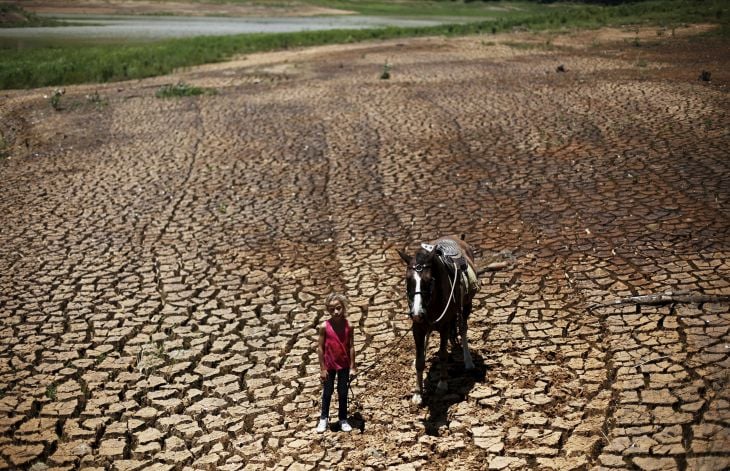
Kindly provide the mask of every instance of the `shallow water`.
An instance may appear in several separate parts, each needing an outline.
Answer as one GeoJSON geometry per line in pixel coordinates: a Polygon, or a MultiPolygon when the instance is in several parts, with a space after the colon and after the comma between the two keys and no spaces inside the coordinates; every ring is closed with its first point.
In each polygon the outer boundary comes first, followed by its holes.
{"type": "Polygon", "coordinates": [[[8,28],[0,29],[0,47],[16,49],[45,46],[75,44],[90,44],[124,42],[140,42],[183,37],[256,33],[274,33],[339,29],[360,29],[392,26],[407,27],[429,26],[465,21],[461,18],[435,19],[405,19],[365,16],[293,17],[248,17],[244,18],[222,17],[108,16],[80,15],[57,18],[74,24],[69,26],[28,28],[8,28]]]}

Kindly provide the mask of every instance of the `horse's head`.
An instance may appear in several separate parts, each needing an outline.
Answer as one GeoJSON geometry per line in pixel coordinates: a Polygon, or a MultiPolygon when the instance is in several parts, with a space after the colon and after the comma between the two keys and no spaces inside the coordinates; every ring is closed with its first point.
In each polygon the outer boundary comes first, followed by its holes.
{"type": "Polygon", "coordinates": [[[415,255],[411,256],[400,250],[397,251],[407,266],[406,273],[406,289],[409,307],[409,315],[414,322],[423,322],[426,318],[426,310],[431,301],[434,285],[434,263],[436,263],[436,259],[434,247],[423,243],[421,247],[415,255]]]}

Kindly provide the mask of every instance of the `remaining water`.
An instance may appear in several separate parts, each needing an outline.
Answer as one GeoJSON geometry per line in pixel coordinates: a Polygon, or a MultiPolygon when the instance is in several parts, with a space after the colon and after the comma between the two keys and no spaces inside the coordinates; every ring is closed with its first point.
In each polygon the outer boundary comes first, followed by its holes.
{"type": "Polygon", "coordinates": [[[23,48],[67,44],[90,44],[149,41],[161,39],[211,35],[230,35],[252,33],[274,33],[316,30],[377,28],[390,26],[409,27],[428,26],[450,23],[463,22],[464,18],[434,19],[405,19],[363,16],[293,17],[263,17],[259,18],[247,17],[243,18],[223,17],[108,16],[81,15],[56,18],[74,24],[69,26],[55,27],[21,28],[0,28],[0,47],[9,48],[23,48]]]}

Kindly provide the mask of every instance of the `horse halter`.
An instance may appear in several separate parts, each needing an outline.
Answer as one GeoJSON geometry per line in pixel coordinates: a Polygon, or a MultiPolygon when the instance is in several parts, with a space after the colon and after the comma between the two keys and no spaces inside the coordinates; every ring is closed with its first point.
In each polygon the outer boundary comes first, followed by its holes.
{"type": "MultiPolygon", "coordinates": [[[[428,284],[428,290],[420,289],[416,290],[413,294],[413,299],[408,298],[409,306],[409,316],[412,320],[414,316],[413,311],[413,305],[415,302],[415,297],[420,294],[422,303],[426,295],[430,296],[432,289],[432,282],[428,284]]],[[[414,272],[418,273],[419,281],[419,287],[420,285],[420,273],[426,268],[431,268],[432,264],[416,263],[410,267],[414,272]]],[[[435,246],[431,244],[422,243],[421,246],[425,251],[429,253],[433,253],[435,246]]]]}
{"type": "Polygon", "coordinates": [[[409,267],[415,272],[418,273],[418,289],[413,292],[407,299],[408,300],[409,308],[408,312],[409,318],[413,319],[414,315],[413,310],[413,306],[415,302],[415,297],[420,294],[422,303],[426,296],[430,296],[432,289],[432,283],[429,283],[425,289],[420,278],[420,274],[426,269],[431,269],[431,264],[417,263],[409,267]]]}
{"type": "MultiPolygon", "coordinates": [[[[454,269],[453,280],[447,275],[447,276],[451,289],[444,308],[440,316],[434,321],[427,320],[428,323],[432,325],[441,321],[445,315],[453,300],[455,303],[454,293],[456,285],[458,282],[458,267],[454,264],[454,269]]],[[[428,289],[426,290],[422,289],[418,290],[413,293],[413,299],[408,298],[409,306],[409,316],[412,321],[414,316],[413,309],[413,305],[416,295],[421,295],[423,301],[425,293],[430,297],[433,286],[433,278],[428,284],[428,289]]],[[[416,272],[420,274],[424,268],[430,268],[432,265],[420,264],[416,264],[410,267],[416,272]]]]}

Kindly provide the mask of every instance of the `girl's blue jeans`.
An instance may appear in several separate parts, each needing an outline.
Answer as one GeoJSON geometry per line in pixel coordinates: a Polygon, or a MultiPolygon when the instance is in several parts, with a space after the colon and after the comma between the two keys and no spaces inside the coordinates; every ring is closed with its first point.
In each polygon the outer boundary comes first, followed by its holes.
{"type": "Polygon", "coordinates": [[[322,402],[322,409],[320,418],[324,419],[329,417],[329,410],[334,388],[335,375],[337,377],[338,405],[338,420],[347,420],[347,410],[349,378],[349,368],[338,370],[329,370],[327,378],[324,383],[322,402]]]}

